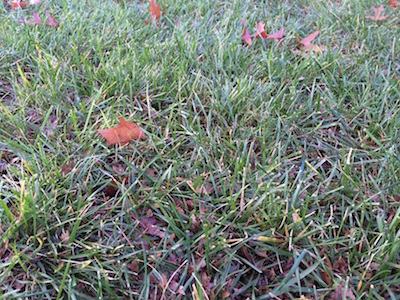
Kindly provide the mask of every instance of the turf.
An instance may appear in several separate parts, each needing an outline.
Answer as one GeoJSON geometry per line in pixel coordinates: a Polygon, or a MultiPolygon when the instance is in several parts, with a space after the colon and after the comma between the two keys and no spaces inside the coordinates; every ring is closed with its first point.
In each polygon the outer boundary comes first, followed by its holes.
{"type": "Polygon", "coordinates": [[[400,299],[400,164],[399,160],[400,96],[400,8],[393,9],[384,3],[389,19],[382,22],[365,19],[375,1],[281,1],[167,0],[159,2],[164,13],[159,22],[150,23],[149,2],[76,0],[44,1],[22,10],[10,10],[5,3],[0,4],[0,299],[297,299],[400,299]],[[97,130],[117,125],[120,116],[139,125],[145,132],[148,139],[123,146],[108,146],[97,130]],[[284,39],[279,41],[255,39],[250,47],[243,43],[241,17],[252,29],[258,20],[265,22],[268,33],[285,26],[284,39]],[[296,34],[303,38],[316,30],[321,31],[314,43],[327,46],[323,53],[297,54],[296,34]],[[58,28],[18,23],[21,18],[32,19],[32,10],[37,11],[45,24],[47,12],[61,24],[58,28]]]}

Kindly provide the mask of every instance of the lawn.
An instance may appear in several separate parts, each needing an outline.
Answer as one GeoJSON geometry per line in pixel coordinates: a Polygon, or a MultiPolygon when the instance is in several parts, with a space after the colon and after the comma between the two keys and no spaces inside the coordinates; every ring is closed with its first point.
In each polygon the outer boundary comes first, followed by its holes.
{"type": "Polygon", "coordinates": [[[160,19],[151,21],[149,1],[42,0],[41,3],[14,10],[4,1],[0,5],[0,299],[396,299],[400,298],[400,8],[391,8],[387,2],[347,0],[318,1],[182,0],[156,0],[164,13],[160,19]],[[119,117],[139,125],[147,138],[110,146],[98,131],[119,125],[119,117]],[[244,30],[241,19],[252,34],[257,22],[263,22],[267,33],[274,33],[284,26],[283,39],[253,38],[251,47],[241,38],[244,30]],[[321,51],[306,51],[298,41],[320,30],[313,42],[321,51]],[[365,17],[381,4],[389,18],[378,22],[365,17]],[[33,12],[41,18],[41,24],[34,24],[33,12]],[[48,15],[60,24],[50,27],[48,15]]]}

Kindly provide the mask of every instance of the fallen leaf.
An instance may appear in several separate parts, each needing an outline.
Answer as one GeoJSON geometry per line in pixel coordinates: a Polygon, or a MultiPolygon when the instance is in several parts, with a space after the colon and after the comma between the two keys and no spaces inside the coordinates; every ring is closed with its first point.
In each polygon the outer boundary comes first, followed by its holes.
{"type": "Polygon", "coordinates": [[[118,183],[113,179],[112,178],[110,184],[103,189],[103,193],[107,196],[110,197],[114,197],[118,190],[119,190],[118,185],[118,183]]]}
{"type": "Polygon", "coordinates": [[[49,22],[45,24],[47,25],[46,26],[56,27],[60,24],[57,21],[48,14],[47,13],[47,17],[49,22]]]}
{"type": "Polygon", "coordinates": [[[33,16],[34,20],[29,21],[29,24],[32,25],[40,25],[41,23],[40,17],[39,16],[37,12],[33,11],[33,16]]]}
{"type": "Polygon", "coordinates": [[[61,166],[61,171],[63,176],[66,176],[67,175],[74,169],[75,163],[74,161],[67,163],[61,166]]]}
{"type": "Polygon", "coordinates": [[[155,0],[150,0],[150,6],[148,10],[151,14],[152,15],[151,20],[153,21],[154,19],[159,20],[161,15],[160,7],[161,6],[156,4],[155,0]]]}
{"type": "Polygon", "coordinates": [[[261,22],[258,22],[256,25],[256,33],[251,36],[251,37],[260,38],[267,38],[267,35],[265,31],[265,24],[261,22]]]}
{"type": "Polygon", "coordinates": [[[33,12],[33,16],[34,20],[27,21],[27,20],[23,18],[19,20],[17,20],[17,22],[22,23],[29,23],[31,25],[40,25],[41,23],[40,16],[39,18],[38,12],[37,14],[34,10],[33,12]]]}
{"type": "Polygon", "coordinates": [[[137,260],[133,260],[131,263],[127,264],[127,268],[131,271],[137,273],[139,270],[140,269],[139,264],[137,260]]]}
{"type": "Polygon", "coordinates": [[[331,278],[328,272],[323,270],[320,271],[322,280],[329,286],[331,285],[331,278]]]}
{"type": "Polygon", "coordinates": [[[282,39],[283,37],[284,27],[282,27],[277,33],[271,34],[267,34],[267,39],[282,39]]]}
{"type": "Polygon", "coordinates": [[[400,2],[396,0],[388,0],[388,5],[392,7],[393,8],[395,8],[400,7],[400,2]]]}
{"type": "Polygon", "coordinates": [[[241,21],[244,27],[244,30],[242,35],[242,39],[250,46],[252,43],[252,36],[248,30],[247,29],[244,21],[242,19],[241,21]]]}
{"type": "Polygon", "coordinates": [[[315,53],[322,52],[326,49],[326,45],[319,46],[315,44],[311,43],[318,35],[320,31],[318,30],[301,40],[300,39],[298,35],[296,33],[296,38],[299,43],[303,49],[304,50],[295,49],[297,50],[292,51],[294,54],[299,55],[306,57],[311,51],[315,53]]]}
{"type": "Polygon", "coordinates": [[[160,238],[164,238],[166,233],[157,228],[156,224],[156,220],[154,217],[150,217],[148,218],[143,218],[139,220],[139,222],[143,229],[144,233],[145,234],[159,237],[160,238]]]}
{"type": "Polygon", "coordinates": [[[122,145],[128,143],[132,140],[139,139],[145,140],[146,138],[145,134],[139,126],[131,122],[127,121],[120,117],[119,116],[120,125],[112,128],[97,131],[107,140],[107,146],[118,144],[122,145]]]}
{"type": "Polygon", "coordinates": [[[380,4],[379,8],[374,8],[376,7],[372,6],[372,10],[373,10],[375,14],[374,16],[368,15],[367,14],[366,18],[377,21],[382,21],[387,19],[390,17],[387,15],[383,16],[381,15],[385,10],[382,4],[381,6],[380,4]]]}
{"type": "Polygon", "coordinates": [[[177,294],[183,295],[183,296],[185,295],[184,288],[182,285],[178,285],[180,284],[173,280],[172,280],[169,285],[170,289],[176,293],[177,294]]]}
{"type": "Polygon", "coordinates": [[[351,300],[355,300],[356,298],[350,287],[348,287],[346,288],[345,284],[345,282],[342,282],[341,284],[337,286],[333,293],[330,295],[330,299],[333,300],[340,300],[344,299],[351,300]],[[347,289],[344,291],[343,289],[345,288],[347,289]]]}
{"type": "Polygon", "coordinates": [[[317,30],[305,38],[299,41],[300,44],[303,45],[306,50],[311,50],[312,46],[312,44],[311,42],[317,37],[320,32],[321,31],[317,30]]]}
{"type": "Polygon", "coordinates": [[[69,232],[64,230],[64,227],[60,236],[61,243],[62,241],[64,244],[68,244],[70,239],[70,237],[69,232]]]}
{"type": "Polygon", "coordinates": [[[228,298],[230,295],[229,291],[225,290],[223,291],[222,292],[221,298],[222,297],[224,299],[228,298]]]}
{"type": "Polygon", "coordinates": [[[22,7],[26,6],[26,2],[24,1],[15,0],[11,1],[11,4],[15,10],[20,8],[24,8],[22,7]]]}
{"type": "Polygon", "coordinates": [[[334,271],[339,272],[343,274],[347,274],[347,271],[348,265],[345,260],[341,257],[339,259],[334,262],[333,267],[332,267],[334,271]]]}
{"type": "Polygon", "coordinates": [[[1,158],[0,161],[0,173],[7,171],[8,167],[7,161],[5,159],[1,158]]]}

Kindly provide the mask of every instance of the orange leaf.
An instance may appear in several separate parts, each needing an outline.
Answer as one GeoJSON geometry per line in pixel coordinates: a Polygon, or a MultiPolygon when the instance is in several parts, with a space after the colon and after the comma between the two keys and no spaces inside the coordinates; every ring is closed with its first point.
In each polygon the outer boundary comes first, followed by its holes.
{"type": "Polygon", "coordinates": [[[400,2],[396,0],[388,0],[388,5],[392,7],[393,8],[400,7],[400,2]]]}
{"type": "Polygon", "coordinates": [[[323,270],[320,271],[322,280],[329,286],[331,285],[331,278],[328,272],[323,270]]]}
{"type": "Polygon", "coordinates": [[[312,46],[311,42],[316,38],[320,31],[318,30],[317,30],[305,38],[299,41],[299,43],[303,45],[307,50],[310,50],[312,46]]]}
{"type": "Polygon", "coordinates": [[[120,125],[116,127],[111,128],[97,131],[107,140],[107,145],[112,145],[119,144],[121,145],[129,143],[131,140],[140,139],[145,140],[146,138],[145,134],[139,126],[131,122],[127,121],[120,117],[119,116],[120,125]]]}
{"type": "Polygon", "coordinates": [[[156,4],[155,0],[150,0],[150,8],[147,10],[151,13],[152,17],[152,21],[154,19],[159,20],[160,16],[161,16],[160,5],[156,5],[156,4]]]}
{"type": "Polygon", "coordinates": [[[25,1],[13,0],[11,3],[11,4],[15,10],[23,7],[27,4],[26,3],[25,1]]]}
{"type": "Polygon", "coordinates": [[[372,6],[372,10],[373,10],[375,14],[374,16],[368,15],[367,14],[366,18],[377,21],[381,21],[385,20],[390,17],[387,15],[383,16],[381,15],[385,10],[382,4],[381,6],[380,4],[379,8],[374,8],[376,7],[372,6]]]}

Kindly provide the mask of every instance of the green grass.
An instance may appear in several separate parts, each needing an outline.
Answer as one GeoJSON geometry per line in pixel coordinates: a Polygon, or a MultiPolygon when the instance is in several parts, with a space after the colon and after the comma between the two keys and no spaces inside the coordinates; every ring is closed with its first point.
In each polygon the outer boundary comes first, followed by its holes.
{"type": "Polygon", "coordinates": [[[389,19],[381,23],[364,18],[378,2],[349,0],[339,1],[192,1],[172,0],[160,1],[165,12],[158,26],[146,23],[150,18],[147,1],[44,1],[36,7],[14,11],[0,3],[0,237],[0,299],[223,299],[295,299],[303,296],[309,299],[400,299],[400,161],[400,42],[399,11],[385,5],[389,19]],[[145,129],[148,140],[109,148],[97,131],[118,124],[119,115],[145,129]],[[240,17],[253,27],[257,21],[265,21],[267,32],[275,32],[285,26],[285,39],[280,41],[255,39],[251,48],[241,42],[242,28],[240,17]],[[323,53],[303,56],[292,53],[297,48],[296,35],[304,37],[320,29],[316,44],[328,46],[323,53]],[[61,24],[58,28],[16,23],[22,17],[31,18],[32,9],[37,10],[45,23],[47,11],[61,24]],[[113,180],[119,182],[116,195],[106,194],[107,188],[113,180]]]}

